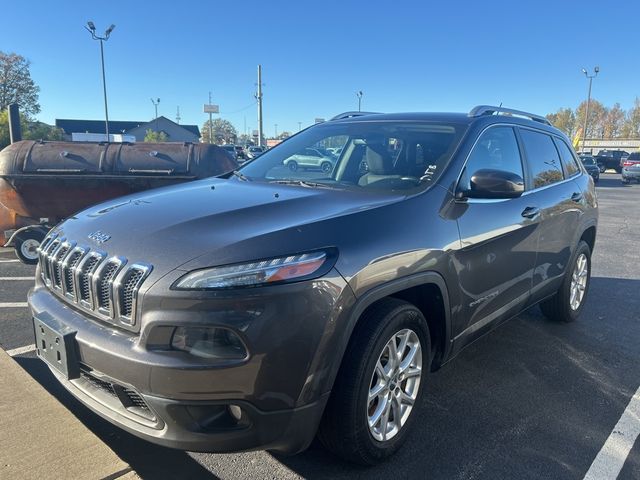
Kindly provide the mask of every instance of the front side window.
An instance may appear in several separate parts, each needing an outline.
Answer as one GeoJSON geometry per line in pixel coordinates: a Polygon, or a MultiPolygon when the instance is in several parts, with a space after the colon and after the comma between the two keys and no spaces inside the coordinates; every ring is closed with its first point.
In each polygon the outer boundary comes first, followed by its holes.
{"type": "Polygon", "coordinates": [[[470,179],[477,170],[488,169],[505,171],[516,174],[522,178],[524,178],[520,153],[514,131],[511,127],[492,127],[483,133],[476,143],[468,158],[466,166],[460,182],[460,187],[464,190],[470,190],[470,179]]]}
{"type": "Polygon", "coordinates": [[[467,127],[463,124],[428,122],[362,121],[348,122],[327,122],[308,129],[290,138],[241,168],[242,174],[251,181],[296,184],[314,188],[328,187],[332,188],[387,191],[423,189],[435,182],[453,154],[467,127]]]}
{"type": "Polygon", "coordinates": [[[562,168],[558,154],[551,136],[546,134],[526,129],[521,129],[521,134],[529,166],[532,174],[533,182],[533,188],[538,188],[558,182],[564,179],[562,168]]]}

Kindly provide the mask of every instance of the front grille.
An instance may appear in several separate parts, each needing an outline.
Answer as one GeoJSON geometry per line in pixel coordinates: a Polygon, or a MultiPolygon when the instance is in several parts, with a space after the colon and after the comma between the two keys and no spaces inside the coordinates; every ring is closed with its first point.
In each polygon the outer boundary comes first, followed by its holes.
{"type": "Polygon", "coordinates": [[[140,263],[128,264],[127,259],[120,257],[108,257],[106,253],[79,246],[53,234],[43,241],[39,254],[42,280],[51,290],[83,308],[92,312],[101,319],[130,328],[135,324],[137,297],[140,288],[152,269],[150,265],[140,263]]]}
{"type": "Polygon", "coordinates": [[[155,415],[140,394],[131,388],[120,384],[106,377],[99,377],[93,374],[88,367],[83,366],[80,371],[80,379],[79,386],[86,392],[96,397],[100,397],[103,393],[103,403],[125,409],[148,420],[155,421],[155,415]]]}
{"type": "Polygon", "coordinates": [[[98,308],[111,312],[112,308],[110,296],[111,288],[113,279],[120,267],[119,263],[115,261],[111,261],[107,263],[99,277],[97,290],[98,294],[97,298],[98,304],[98,308]]]}

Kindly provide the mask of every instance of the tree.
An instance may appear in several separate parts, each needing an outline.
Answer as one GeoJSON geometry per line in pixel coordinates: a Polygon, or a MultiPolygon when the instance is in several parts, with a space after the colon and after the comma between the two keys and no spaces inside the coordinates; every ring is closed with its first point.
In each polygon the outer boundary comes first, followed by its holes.
{"type": "Polygon", "coordinates": [[[281,140],[284,140],[290,137],[291,135],[291,133],[287,131],[283,131],[283,132],[279,134],[277,138],[281,140]]]}
{"type": "MultiPolygon", "coordinates": [[[[236,128],[227,120],[218,118],[218,119],[213,120],[211,124],[212,128],[213,143],[218,144],[235,143],[238,137],[236,128]]],[[[209,144],[209,121],[206,121],[201,129],[202,137],[202,141],[209,144]]]]}
{"type": "Polygon", "coordinates": [[[634,105],[627,113],[623,124],[621,130],[621,137],[626,138],[636,139],[640,138],[640,98],[636,97],[634,105]]]}
{"type": "Polygon", "coordinates": [[[604,119],[603,132],[604,138],[611,139],[620,137],[625,118],[625,113],[619,103],[615,103],[613,107],[607,110],[604,119]]]}
{"type": "Polygon", "coordinates": [[[574,113],[571,108],[561,108],[555,113],[546,115],[546,118],[557,128],[564,131],[571,139],[575,133],[576,129],[576,118],[574,113]]]}
{"type": "Polygon", "coordinates": [[[144,142],[158,143],[163,142],[167,142],[168,138],[167,134],[163,131],[157,132],[147,128],[145,135],[144,142]]]}
{"type": "MultiPolygon", "coordinates": [[[[63,131],[57,127],[51,126],[41,122],[29,122],[24,114],[20,114],[20,120],[22,135],[23,139],[40,140],[63,140],[63,131]]],[[[0,150],[10,144],[10,141],[8,115],[8,110],[6,109],[0,112],[0,150]]]]}
{"type": "Polygon", "coordinates": [[[5,110],[10,103],[17,103],[22,111],[28,118],[40,112],[40,106],[38,102],[38,98],[40,89],[32,80],[29,68],[31,63],[23,57],[14,53],[6,54],[0,50],[0,110],[5,110]]]}
{"type": "MultiPolygon", "coordinates": [[[[586,138],[604,138],[604,127],[607,110],[602,103],[592,98],[589,105],[589,114],[588,125],[586,134],[586,138]]],[[[575,117],[576,125],[580,127],[584,127],[584,121],[586,114],[586,101],[583,101],[576,110],[575,117]]]]}

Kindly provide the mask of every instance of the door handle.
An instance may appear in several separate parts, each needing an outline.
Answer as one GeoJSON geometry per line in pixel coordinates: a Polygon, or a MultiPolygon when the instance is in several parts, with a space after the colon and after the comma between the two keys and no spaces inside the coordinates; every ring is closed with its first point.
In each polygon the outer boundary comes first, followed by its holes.
{"type": "Polygon", "coordinates": [[[533,218],[540,214],[540,209],[537,207],[527,207],[521,213],[522,217],[529,218],[533,218]]]}
{"type": "Polygon", "coordinates": [[[571,200],[575,202],[579,202],[581,201],[583,197],[582,193],[578,192],[574,192],[571,197],[571,200]]]}

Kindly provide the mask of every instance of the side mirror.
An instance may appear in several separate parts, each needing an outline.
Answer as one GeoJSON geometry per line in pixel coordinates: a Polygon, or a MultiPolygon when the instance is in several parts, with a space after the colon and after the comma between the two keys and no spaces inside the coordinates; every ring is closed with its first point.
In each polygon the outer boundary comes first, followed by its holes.
{"type": "Polygon", "coordinates": [[[523,178],[514,173],[501,170],[487,169],[482,169],[473,173],[470,178],[470,190],[461,193],[463,197],[472,198],[485,198],[489,199],[514,198],[521,196],[524,191],[524,182],[523,178]]]}

